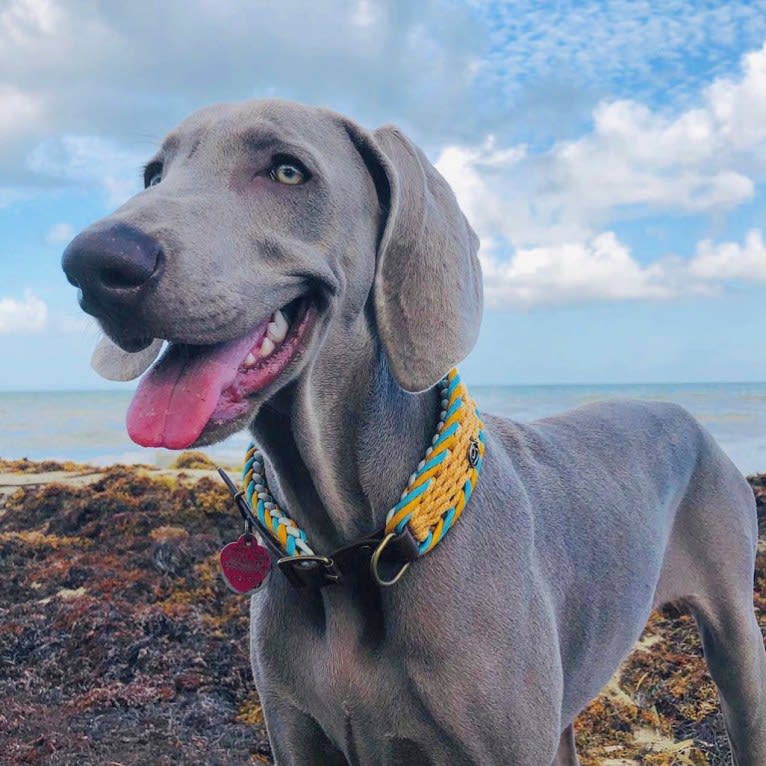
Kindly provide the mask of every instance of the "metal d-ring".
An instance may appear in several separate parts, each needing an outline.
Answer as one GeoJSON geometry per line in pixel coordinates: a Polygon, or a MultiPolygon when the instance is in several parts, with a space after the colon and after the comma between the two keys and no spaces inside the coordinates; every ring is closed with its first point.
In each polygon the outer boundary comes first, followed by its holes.
{"type": "Polygon", "coordinates": [[[377,547],[372,555],[370,562],[370,569],[371,575],[375,583],[381,587],[386,587],[394,585],[403,575],[410,565],[411,562],[404,563],[394,577],[388,580],[383,579],[380,575],[379,570],[379,561],[382,554],[392,539],[398,536],[393,532],[389,532],[383,539],[377,547]]]}

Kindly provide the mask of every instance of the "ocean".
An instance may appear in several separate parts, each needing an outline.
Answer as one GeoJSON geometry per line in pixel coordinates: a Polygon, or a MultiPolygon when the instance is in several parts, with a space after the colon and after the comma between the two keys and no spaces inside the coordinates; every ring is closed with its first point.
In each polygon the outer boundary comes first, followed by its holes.
{"type": "MultiPolygon", "coordinates": [[[[766,383],[691,383],[685,384],[558,385],[513,386],[471,386],[471,391],[481,410],[521,421],[529,421],[597,400],[621,397],[677,402],[687,408],[715,437],[741,471],[746,474],[766,471],[766,383]]],[[[69,392],[0,392],[0,458],[65,459],[102,465],[120,462],[166,466],[172,462],[177,453],[158,449],[144,449],[132,443],[125,432],[124,417],[133,392],[127,391],[69,392]]],[[[243,432],[204,450],[215,460],[228,465],[239,463],[247,442],[247,434],[243,432]]]]}

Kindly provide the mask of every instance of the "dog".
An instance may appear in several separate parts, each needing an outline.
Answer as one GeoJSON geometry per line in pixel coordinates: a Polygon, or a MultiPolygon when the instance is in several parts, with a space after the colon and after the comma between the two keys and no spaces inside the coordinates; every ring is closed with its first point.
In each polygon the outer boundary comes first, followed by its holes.
{"type": "MultiPolygon", "coordinates": [[[[323,553],[379,528],[430,442],[440,407],[438,381],[473,348],[483,311],[478,241],[446,182],[417,147],[394,126],[370,131],[331,111],[275,100],[211,106],[192,115],[168,135],[145,169],[145,190],[77,236],[63,254],[63,269],[105,334],[93,363],[107,378],[136,378],[168,347],[142,380],[128,413],[128,431],[138,444],[177,449],[214,442],[247,426],[263,454],[271,493],[323,553]]],[[[361,575],[329,587],[297,589],[277,571],[251,598],[251,657],[274,755],[278,766],[476,765],[563,766],[578,764],[572,722],[629,653],[653,608],[675,600],[689,605],[698,623],[737,766],[766,765],[766,653],[751,601],[758,532],[752,491],[706,430],[678,405],[625,400],[593,404],[525,425],[483,413],[485,450],[480,477],[457,525],[428,555],[414,562],[395,585],[383,588],[361,575]]]]}

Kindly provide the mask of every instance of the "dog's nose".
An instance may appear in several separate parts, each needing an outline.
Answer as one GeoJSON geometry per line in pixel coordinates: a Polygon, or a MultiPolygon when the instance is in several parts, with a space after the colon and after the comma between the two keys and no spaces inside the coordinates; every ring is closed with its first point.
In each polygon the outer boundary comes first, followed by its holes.
{"type": "Polygon", "coordinates": [[[78,235],[67,247],[62,256],[62,267],[70,283],[81,289],[83,308],[129,307],[137,302],[144,287],[158,269],[162,255],[161,246],[155,239],[136,228],[123,223],[116,223],[108,226],[91,228],[78,235]]]}

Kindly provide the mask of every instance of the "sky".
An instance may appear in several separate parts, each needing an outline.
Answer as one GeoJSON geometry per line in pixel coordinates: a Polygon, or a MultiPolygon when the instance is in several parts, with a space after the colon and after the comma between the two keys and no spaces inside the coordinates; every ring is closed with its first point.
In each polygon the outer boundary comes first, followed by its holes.
{"type": "Polygon", "coordinates": [[[592,2],[348,0],[255,2],[195,0],[95,4],[79,0],[0,0],[0,391],[109,388],[88,366],[100,331],[77,307],[75,291],[60,273],[60,254],[72,236],[140,190],[140,169],[166,133],[193,110],[218,101],[279,97],[336,109],[370,128],[395,122],[420,145],[451,185],[480,238],[486,307],[480,339],[461,369],[469,381],[490,384],[737,381],[766,381],[764,288],[766,284],[766,2],[674,0],[592,2]]]}

